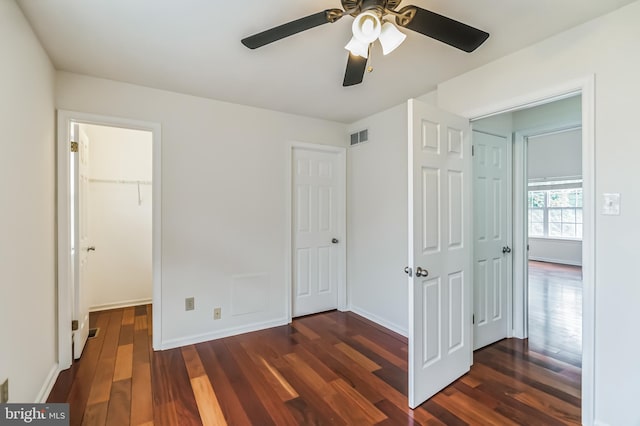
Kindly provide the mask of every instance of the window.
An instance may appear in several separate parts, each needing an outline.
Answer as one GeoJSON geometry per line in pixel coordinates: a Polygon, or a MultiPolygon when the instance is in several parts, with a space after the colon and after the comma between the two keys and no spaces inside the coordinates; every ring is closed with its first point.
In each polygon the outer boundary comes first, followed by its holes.
{"type": "Polygon", "coordinates": [[[583,222],[582,217],[582,194],[581,181],[563,181],[547,183],[530,182],[528,196],[528,237],[551,238],[582,239],[583,222]]]}

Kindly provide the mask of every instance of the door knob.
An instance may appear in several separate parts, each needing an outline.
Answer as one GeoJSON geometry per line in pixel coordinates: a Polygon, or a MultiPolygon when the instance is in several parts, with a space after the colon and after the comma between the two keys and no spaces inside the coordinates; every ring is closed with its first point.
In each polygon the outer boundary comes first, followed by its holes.
{"type": "Polygon", "coordinates": [[[95,251],[95,246],[91,246],[86,248],[87,252],[91,251],[95,251]]]}
{"type": "Polygon", "coordinates": [[[404,268],[404,272],[410,276],[408,277],[412,277],[413,275],[413,273],[412,268],[411,268],[407,266],[407,267],[404,268]]]}
{"type": "Polygon", "coordinates": [[[506,246],[505,245],[502,249],[502,252],[505,253],[509,253],[513,250],[510,247],[506,246]]]}
{"type": "Polygon", "coordinates": [[[415,273],[417,278],[418,277],[427,277],[428,275],[428,271],[425,269],[420,268],[422,267],[417,267],[415,273]]]}
{"type": "Polygon", "coordinates": [[[331,242],[334,244],[340,243],[338,242],[340,241],[336,238],[332,238],[331,242]]]}

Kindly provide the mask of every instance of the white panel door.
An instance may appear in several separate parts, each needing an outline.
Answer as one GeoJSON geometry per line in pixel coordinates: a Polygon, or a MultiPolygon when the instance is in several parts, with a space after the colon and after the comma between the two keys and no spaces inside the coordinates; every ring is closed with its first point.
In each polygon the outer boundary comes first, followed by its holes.
{"type": "Polygon", "coordinates": [[[336,153],[296,147],[293,151],[292,165],[293,169],[292,208],[293,241],[292,278],[293,282],[292,315],[295,317],[338,308],[338,284],[343,274],[340,256],[343,240],[341,220],[344,213],[341,207],[340,196],[344,183],[341,169],[340,154],[336,153]]]}
{"type": "Polygon", "coordinates": [[[414,408],[441,390],[469,370],[471,363],[471,282],[472,278],[471,187],[472,183],[470,129],[468,120],[446,113],[415,100],[408,102],[409,130],[409,264],[412,269],[409,280],[409,406],[414,408]]]}
{"type": "Polygon", "coordinates": [[[86,281],[88,261],[88,253],[95,249],[89,245],[88,226],[89,162],[89,140],[83,131],[76,132],[78,143],[78,151],[74,158],[76,172],[74,177],[75,181],[75,194],[74,213],[75,219],[74,228],[74,249],[75,253],[74,270],[74,301],[73,318],[78,324],[78,329],[73,332],[74,359],[80,358],[89,333],[89,301],[86,281]]]}
{"type": "Polygon", "coordinates": [[[474,172],[474,295],[474,350],[507,337],[508,317],[507,312],[509,295],[508,290],[511,285],[511,251],[509,239],[510,210],[511,200],[510,194],[509,173],[510,146],[506,137],[473,131],[473,143],[475,152],[473,164],[474,172]]]}

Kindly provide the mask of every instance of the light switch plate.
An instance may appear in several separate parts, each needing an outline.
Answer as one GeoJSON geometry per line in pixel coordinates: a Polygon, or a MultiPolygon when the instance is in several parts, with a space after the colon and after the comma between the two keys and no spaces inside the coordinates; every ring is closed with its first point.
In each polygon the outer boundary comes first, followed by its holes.
{"type": "Polygon", "coordinates": [[[602,215],[620,215],[620,193],[603,193],[603,200],[602,215]]]}

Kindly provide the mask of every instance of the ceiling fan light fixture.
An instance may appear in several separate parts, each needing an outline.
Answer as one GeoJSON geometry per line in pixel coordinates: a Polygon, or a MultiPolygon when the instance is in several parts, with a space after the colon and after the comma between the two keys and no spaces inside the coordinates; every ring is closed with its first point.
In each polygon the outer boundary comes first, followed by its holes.
{"type": "Polygon", "coordinates": [[[400,31],[390,22],[385,22],[382,26],[380,35],[379,36],[379,40],[381,44],[384,56],[390,53],[402,44],[402,42],[406,39],[406,35],[400,31]]]}
{"type": "Polygon", "coordinates": [[[354,35],[345,47],[349,51],[354,55],[366,58],[368,57],[369,45],[368,43],[364,43],[358,40],[354,35]]]}
{"type": "Polygon", "coordinates": [[[367,45],[375,41],[381,35],[382,25],[379,16],[370,11],[365,11],[357,16],[353,21],[352,28],[353,37],[357,39],[362,43],[367,45]]]}

